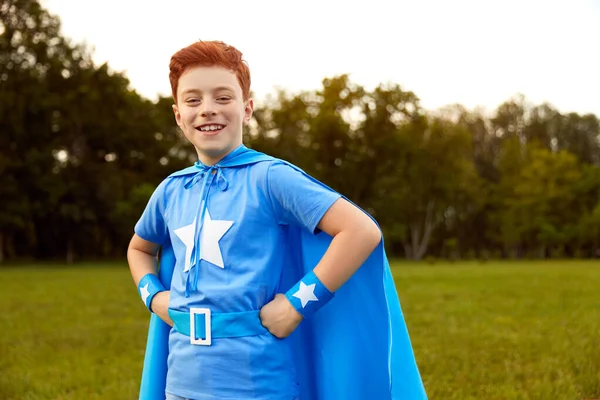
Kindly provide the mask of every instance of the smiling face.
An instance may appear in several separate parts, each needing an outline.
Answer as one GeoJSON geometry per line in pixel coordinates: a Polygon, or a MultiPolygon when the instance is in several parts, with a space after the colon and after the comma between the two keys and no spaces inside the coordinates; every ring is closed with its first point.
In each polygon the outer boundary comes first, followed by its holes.
{"type": "Polygon", "coordinates": [[[173,105],[176,122],[186,137],[194,146],[202,163],[206,165],[214,165],[242,143],[242,133],[243,125],[249,121],[253,111],[253,99],[244,100],[242,90],[234,73],[224,68],[214,66],[210,67],[198,66],[189,69],[179,79],[177,91],[177,104],[173,105]]]}

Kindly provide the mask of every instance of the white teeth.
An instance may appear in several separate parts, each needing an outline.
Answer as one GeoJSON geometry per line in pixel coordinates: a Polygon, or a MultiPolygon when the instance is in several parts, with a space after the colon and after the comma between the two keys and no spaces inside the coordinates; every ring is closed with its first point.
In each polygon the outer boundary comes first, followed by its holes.
{"type": "Polygon", "coordinates": [[[221,125],[205,125],[207,126],[203,126],[199,129],[202,131],[212,131],[221,129],[224,127],[221,125]]]}

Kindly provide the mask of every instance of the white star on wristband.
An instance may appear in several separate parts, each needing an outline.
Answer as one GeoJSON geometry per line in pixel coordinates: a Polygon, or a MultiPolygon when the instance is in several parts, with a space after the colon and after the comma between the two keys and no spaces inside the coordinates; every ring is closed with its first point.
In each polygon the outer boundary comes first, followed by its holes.
{"type": "Polygon", "coordinates": [[[140,294],[143,301],[145,304],[147,299],[150,294],[148,290],[149,284],[148,282],[146,285],[140,288],[140,294]]]}
{"type": "Polygon", "coordinates": [[[309,301],[318,301],[319,299],[314,295],[315,284],[306,285],[301,280],[299,290],[292,295],[300,300],[303,309],[309,301]]]}

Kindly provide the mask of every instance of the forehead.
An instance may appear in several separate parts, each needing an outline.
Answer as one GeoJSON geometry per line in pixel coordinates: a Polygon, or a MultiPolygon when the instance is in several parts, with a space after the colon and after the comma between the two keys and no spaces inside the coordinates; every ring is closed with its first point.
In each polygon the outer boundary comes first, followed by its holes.
{"type": "Polygon", "coordinates": [[[235,92],[241,93],[241,89],[236,74],[229,70],[221,67],[213,66],[208,67],[202,66],[198,66],[189,69],[179,77],[178,90],[178,95],[188,91],[193,91],[205,93],[209,93],[218,90],[228,89],[235,92]]]}

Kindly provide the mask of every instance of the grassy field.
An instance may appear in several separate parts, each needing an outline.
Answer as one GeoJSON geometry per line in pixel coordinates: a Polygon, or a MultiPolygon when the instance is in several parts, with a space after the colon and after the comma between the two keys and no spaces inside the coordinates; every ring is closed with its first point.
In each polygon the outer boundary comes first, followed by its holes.
{"type": "MultiPolygon", "coordinates": [[[[516,399],[563,400],[600,399],[600,263],[566,261],[562,262],[485,263],[393,264],[393,271],[423,378],[430,400],[511,400],[516,399]]],[[[147,332],[148,316],[136,293],[125,265],[87,265],[75,267],[33,266],[0,268],[0,400],[59,399],[136,399],[147,332]]]]}

